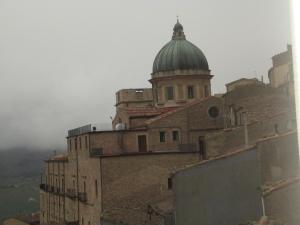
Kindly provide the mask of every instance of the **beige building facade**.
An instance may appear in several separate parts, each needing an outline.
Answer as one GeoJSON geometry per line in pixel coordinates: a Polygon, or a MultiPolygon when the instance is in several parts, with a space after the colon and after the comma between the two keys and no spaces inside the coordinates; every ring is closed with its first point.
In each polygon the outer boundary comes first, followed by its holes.
{"type": "Polygon", "coordinates": [[[100,129],[96,126],[89,125],[69,130],[67,137],[67,150],[65,154],[55,156],[45,161],[43,180],[40,187],[40,220],[42,225],[60,224],[75,225],[128,224],[132,225],[149,224],[171,224],[170,210],[168,200],[172,195],[169,185],[169,174],[178,169],[228,152],[244,144],[246,128],[249,144],[269,133],[293,126],[293,107],[288,98],[279,91],[255,79],[242,79],[227,85],[228,92],[215,98],[211,92],[211,81],[213,77],[209,68],[206,58],[201,50],[185,38],[182,25],[177,21],[173,29],[172,39],[156,54],[150,79],[151,88],[121,89],[116,94],[116,114],[112,121],[112,129],[100,129]],[[164,205],[165,211],[157,211],[155,206],[164,205]],[[283,120],[280,124],[276,118],[283,120]]]}

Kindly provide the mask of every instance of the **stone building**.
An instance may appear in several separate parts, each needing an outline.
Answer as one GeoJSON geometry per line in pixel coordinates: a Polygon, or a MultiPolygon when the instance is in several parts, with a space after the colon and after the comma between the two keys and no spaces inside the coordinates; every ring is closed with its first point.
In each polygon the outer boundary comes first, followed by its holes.
{"type": "Polygon", "coordinates": [[[300,203],[298,185],[287,190],[274,191],[284,186],[287,182],[299,180],[299,158],[297,135],[296,130],[288,132],[272,135],[268,137],[260,139],[253,145],[235,150],[214,158],[194,164],[178,170],[171,174],[171,188],[174,193],[171,203],[173,207],[174,219],[174,224],[178,225],[195,224],[206,224],[210,225],[225,224],[241,224],[246,221],[253,221],[258,220],[261,216],[266,215],[272,219],[284,221],[287,224],[299,224],[299,216],[296,212],[300,203]]]}
{"type": "Polygon", "coordinates": [[[38,213],[34,213],[32,214],[28,214],[18,215],[14,217],[10,218],[7,219],[3,221],[3,225],[39,225],[40,223],[39,219],[39,215],[38,213]]]}
{"type": "Polygon", "coordinates": [[[283,93],[285,93],[288,95],[294,95],[294,81],[293,62],[292,47],[291,45],[287,45],[287,51],[278,54],[273,56],[272,58],[272,62],[273,66],[269,69],[268,75],[270,82],[271,86],[275,88],[281,89],[283,93]]]}
{"type": "Polygon", "coordinates": [[[228,92],[218,97],[211,95],[211,83],[212,75],[206,58],[201,50],[185,38],[182,25],[178,22],[174,25],[172,39],[159,51],[154,60],[150,81],[152,88],[121,89],[116,94],[116,114],[112,122],[112,129],[101,129],[96,125],[92,124],[69,130],[67,137],[67,150],[65,154],[46,159],[43,180],[40,186],[40,216],[41,224],[78,224],[83,225],[122,224],[138,225],[143,224],[172,224],[174,219],[170,200],[174,194],[169,188],[169,174],[185,165],[194,164],[227,153],[247,144],[255,143],[258,139],[273,133],[284,132],[295,128],[292,103],[280,91],[254,79],[242,79],[227,85],[228,92]]]}

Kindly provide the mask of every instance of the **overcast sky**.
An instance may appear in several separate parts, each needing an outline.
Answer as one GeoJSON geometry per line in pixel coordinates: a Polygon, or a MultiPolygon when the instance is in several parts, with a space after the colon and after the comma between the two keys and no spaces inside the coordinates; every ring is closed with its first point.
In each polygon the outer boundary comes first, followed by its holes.
{"type": "Polygon", "coordinates": [[[224,84],[242,77],[259,77],[263,74],[267,82],[267,72],[271,65],[271,56],[287,49],[285,44],[290,43],[289,8],[286,0],[148,0],[111,0],[107,1],[97,0],[0,0],[0,136],[0,149],[26,146],[30,148],[46,149],[65,148],[65,136],[68,129],[91,123],[110,123],[110,116],[114,116],[115,93],[118,89],[150,87],[149,79],[155,55],[165,43],[170,41],[177,14],[184,28],[187,39],[197,45],[206,55],[211,71],[215,75],[212,81],[213,93],[225,92],[224,84]]]}

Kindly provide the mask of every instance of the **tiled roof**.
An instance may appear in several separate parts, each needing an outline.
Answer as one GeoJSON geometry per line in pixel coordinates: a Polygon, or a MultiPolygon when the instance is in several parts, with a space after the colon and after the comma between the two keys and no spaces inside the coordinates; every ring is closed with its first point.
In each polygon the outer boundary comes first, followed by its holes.
{"type": "Polygon", "coordinates": [[[195,105],[203,102],[209,99],[216,98],[218,97],[210,96],[199,100],[196,100],[181,107],[173,108],[173,110],[170,110],[154,118],[152,118],[148,120],[144,123],[149,124],[150,124],[154,122],[163,118],[168,117],[168,116],[185,109],[195,105]]]}
{"type": "Polygon", "coordinates": [[[216,156],[212,158],[188,165],[185,166],[181,168],[179,168],[170,175],[172,176],[176,174],[176,173],[181,171],[195,166],[200,165],[218,160],[227,158],[240,153],[244,152],[248,150],[254,149],[257,145],[258,143],[278,138],[287,136],[292,134],[296,134],[298,132],[295,130],[280,134],[275,134],[277,135],[272,134],[271,136],[262,138],[257,140],[257,141],[255,144],[247,146],[244,146],[230,150],[226,151],[227,153],[220,155],[216,156]]]}
{"type": "Polygon", "coordinates": [[[148,107],[138,107],[134,108],[131,108],[125,109],[127,113],[130,117],[142,117],[153,116],[157,116],[170,111],[177,109],[179,107],[168,107],[164,108],[148,107]]]}
{"type": "Polygon", "coordinates": [[[263,196],[265,196],[269,195],[273,192],[277,190],[281,189],[290,185],[296,183],[300,181],[300,177],[299,176],[297,177],[292,177],[282,180],[279,181],[271,184],[265,185],[266,186],[262,187],[263,189],[263,196]]]}
{"type": "Polygon", "coordinates": [[[255,148],[255,145],[249,145],[248,147],[244,147],[238,148],[234,150],[228,152],[228,153],[216,156],[212,158],[198,162],[192,164],[186,165],[182,167],[177,169],[173,172],[172,171],[171,176],[173,176],[179,172],[190,168],[196,166],[212,162],[216,160],[219,160],[227,158],[231,156],[236,155],[238,154],[246,151],[255,148]]]}

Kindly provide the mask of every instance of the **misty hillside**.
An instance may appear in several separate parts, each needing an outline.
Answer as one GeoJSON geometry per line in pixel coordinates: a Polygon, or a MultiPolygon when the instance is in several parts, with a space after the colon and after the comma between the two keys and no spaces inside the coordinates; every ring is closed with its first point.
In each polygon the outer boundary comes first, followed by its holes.
{"type": "Polygon", "coordinates": [[[14,149],[12,150],[0,151],[0,223],[1,225],[3,219],[14,216],[18,214],[29,213],[35,212],[39,210],[39,191],[40,175],[42,171],[44,160],[53,155],[53,151],[37,151],[22,149],[14,149]]]}
{"type": "Polygon", "coordinates": [[[24,177],[39,176],[43,165],[43,161],[53,154],[53,151],[36,151],[20,149],[14,149],[12,150],[0,151],[0,177],[24,177]]]}

